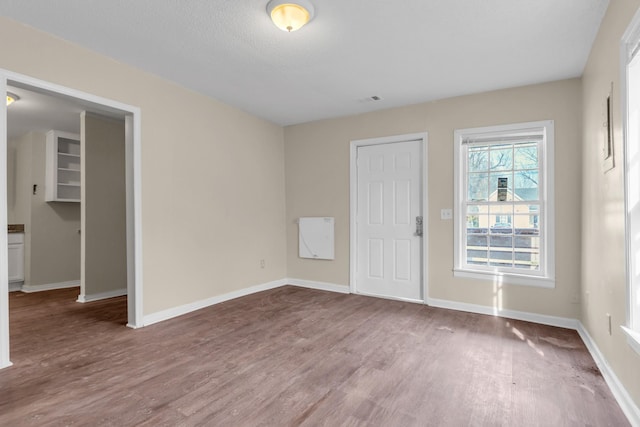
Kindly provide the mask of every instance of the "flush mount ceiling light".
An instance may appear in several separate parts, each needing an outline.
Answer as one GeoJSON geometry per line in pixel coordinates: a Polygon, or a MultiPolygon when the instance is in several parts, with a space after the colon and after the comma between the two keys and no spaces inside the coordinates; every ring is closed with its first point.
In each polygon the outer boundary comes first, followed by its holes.
{"type": "Polygon", "coordinates": [[[6,105],[8,106],[12,104],[14,102],[20,99],[20,97],[12,93],[8,92],[7,91],[6,98],[6,105]]]}
{"type": "Polygon", "coordinates": [[[291,32],[297,30],[313,19],[314,13],[313,5],[307,0],[271,0],[267,5],[267,12],[276,26],[284,31],[291,32]]]}

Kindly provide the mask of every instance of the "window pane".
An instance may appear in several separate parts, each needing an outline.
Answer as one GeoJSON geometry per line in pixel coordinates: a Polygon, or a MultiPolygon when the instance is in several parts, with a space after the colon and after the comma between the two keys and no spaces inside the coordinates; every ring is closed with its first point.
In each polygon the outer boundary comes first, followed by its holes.
{"type": "Polygon", "coordinates": [[[513,238],[510,236],[490,236],[490,265],[497,266],[495,265],[512,267],[513,263],[512,261],[513,257],[513,250],[512,246],[513,238]]]}
{"type": "Polygon", "coordinates": [[[489,177],[489,200],[502,202],[505,201],[513,201],[513,189],[512,187],[513,181],[511,172],[507,173],[491,173],[489,177]]]}
{"type": "Polygon", "coordinates": [[[525,237],[517,236],[515,239],[515,263],[514,267],[523,269],[534,270],[540,270],[540,237],[525,237]]]}
{"type": "Polygon", "coordinates": [[[472,173],[468,175],[468,201],[484,201],[488,200],[488,173],[472,173]]]}
{"type": "Polygon", "coordinates": [[[488,215],[488,206],[484,205],[468,205],[466,214],[467,222],[466,221],[467,234],[486,234],[489,220],[488,215]]]}
{"type": "Polygon", "coordinates": [[[467,229],[467,233],[482,233],[482,230],[480,228],[480,216],[476,214],[471,214],[473,215],[467,215],[466,225],[467,229]]]}
{"type": "MultiPolygon", "coordinates": [[[[530,214],[518,214],[514,215],[514,219],[513,223],[514,227],[514,231],[516,235],[539,235],[539,216],[537,212],[533,212],[530,214]]],[[[522,208],[528,208],[529,206],[523,205],[516,206],[516,211],[526,210],[522,208]]]]}
{"type": "Polygon", "coordinates": [[[509,204],[503,205],[495,205],[491,206],[489,216],[489,222],[490,232],[493,234],[512,234],[513,209],[513,205],[509,204]]]}
{"type": "Polygon", "coordinates": [[[525,171],[516,171],[515,176],[516,200],[528,201],[533,200],[538,200],[539,196],[539,172],[536,170],[529,170],[525,171]]]}
{"type": "Polygon", "coordinates": [[[521,249],[531,250],[535,250],[535,252],[538,252],[540,248],[540,240],[539,236],[515,236],[515,246],[516,250],[521,249]]]}
{"type": "Polygon", "coordinates": [[[468,151],[468,168],[469,172],[486,172],[488,169],[488,146],[483,146],[481,147],[470,147],[468,151]]]}
{"type": "Polygon", "coordinates": [[[514,158],[515,169],[538,169],[538,152],[537,145],[533,143],[529,145],[519,144],[515,147],[514,154],[515,160],[514,158]]]}
{"type": "Polygon", "coordinates": [[[486,265],[487,261],[487,237],[478,235],[467,236],[467,263],[470,264],[482,265],[486,265]]]}
{"type": "Polygon", "coordinates": [[[497,248],[506,248],[510,250],[512,249],[513,239],[513,237],[509,236],[491,236],[490,239],[490,245],[492,249],[497,248]]]}
{"type": "Polygon", "coordinates": [[[489,265],[493,266],[508,267],[513,267],[513,259],[512,261],[513,254],[512,250],[506,251],[491,250],[490,253],[489,265]]]}
{"type": "Polygon", "coordinates": [[[513,146],[511,144],[507,145],[491,146],[490,157],[491,162],[490,167],[490,171],[500,171],[511,170],[513,166],[512,165],[513,146]]]}

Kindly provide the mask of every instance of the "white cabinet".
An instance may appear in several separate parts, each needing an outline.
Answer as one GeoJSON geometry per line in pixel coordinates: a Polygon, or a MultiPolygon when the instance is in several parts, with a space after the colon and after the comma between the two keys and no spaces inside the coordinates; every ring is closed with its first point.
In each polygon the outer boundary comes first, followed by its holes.
{"type": "Polygon", "coordinates": [[[24,281],[24,233],[8,233],[8,278],[10,283],[19,282],[24,281]]]}
{"type": "Polygon", "coordinates": [[[47,133],[46,146],[45,201],[49,202],[53,201],[64,202],[80,202],[81,194],[80,166],[81,162],[80,149],[80,136],[76,134],[52,130],[47,133]]]}

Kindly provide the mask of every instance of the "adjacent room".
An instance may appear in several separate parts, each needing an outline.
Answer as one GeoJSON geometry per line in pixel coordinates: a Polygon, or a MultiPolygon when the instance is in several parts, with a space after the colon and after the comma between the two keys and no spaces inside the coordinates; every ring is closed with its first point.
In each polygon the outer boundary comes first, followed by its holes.
{"type": "Polygon", "coordinates": [[[0,261],[0,425],[319,425],[442,426],[583,425],[640,426],[640,152],[640,0],[490,0],[485,2],[408,0],[393,5],[353,0],[263,0],[250,2],[146,0],[128,2],[6,1],[0,4],[0,85],[8,97],[0,112],[0,137],[6,157],[0,156],[0,224],[9,227],[0,261]]]}

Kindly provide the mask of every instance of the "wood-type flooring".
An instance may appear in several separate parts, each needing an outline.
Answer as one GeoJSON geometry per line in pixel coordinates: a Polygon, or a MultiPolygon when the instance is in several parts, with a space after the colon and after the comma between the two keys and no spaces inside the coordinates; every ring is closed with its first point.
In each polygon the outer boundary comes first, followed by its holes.
{"type": "Polygon", "coordinates": [[[0,426],[463,426],[625,426],[629,424],[576,331],[523,322],[355,295],[345,295],[288,286],[233,300],[137,330],[126,328],[126,297],[83,304],[76,303],[77,288],[30,294],[10,293],[11,358],[14,366],[0,371],[0,426]]]}

